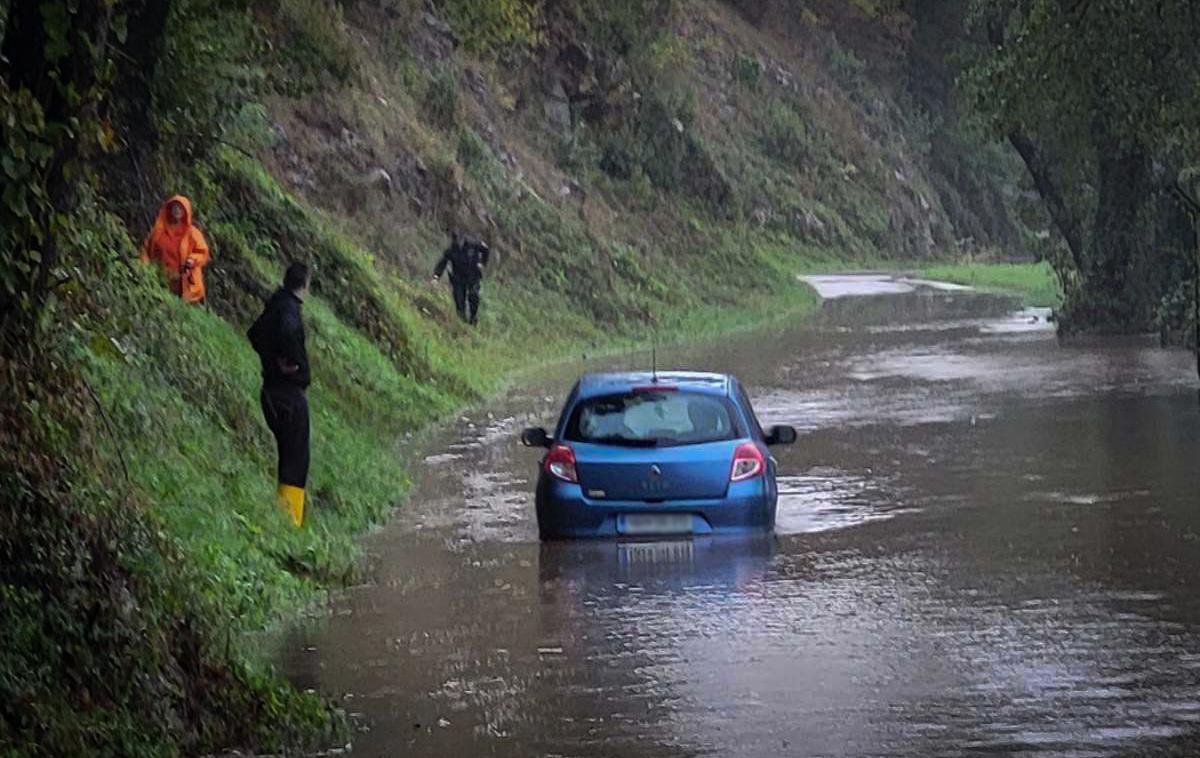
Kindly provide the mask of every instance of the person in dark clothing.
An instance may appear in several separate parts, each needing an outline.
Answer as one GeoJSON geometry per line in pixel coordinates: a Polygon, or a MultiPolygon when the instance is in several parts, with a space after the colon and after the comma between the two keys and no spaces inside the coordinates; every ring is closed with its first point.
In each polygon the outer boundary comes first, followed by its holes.
{"type": "Polygon", "coordinates": [[[461,318],[472,324],[477,324],[480,304],[480,294],[484,268],[488,265],[490,254],[488,246],[482,241],[455,231],[451,234],[451,246],[443,253],[434,270],[433,281],[438,281],[448,265],[451,269],[449,276],[456,308],[461,318]]]}
{"type": "Polygon", "coordinates": [[[305,491],[310,459],[309,411],[306,391],[310,383],[310,374],[301,309],[309,288],[310,272],[303,263],[292,263],[286,271],[282,287],[269,298],[262,313],[248,331],[248,338],[261,360],[263,384],[260,396],[264,417],[276,440],[278,452],[278,497],[280,504],[290,515],[296,528],[303,524],[305,491]]]}

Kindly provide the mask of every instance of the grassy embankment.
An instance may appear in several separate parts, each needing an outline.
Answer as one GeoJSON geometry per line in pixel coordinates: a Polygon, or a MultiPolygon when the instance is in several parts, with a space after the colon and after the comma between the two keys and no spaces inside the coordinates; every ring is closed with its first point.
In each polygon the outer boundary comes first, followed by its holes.
{"type": "Polygon", "coordinates": [[[957,263],[922,267],[919,271],[921,277],[971,286],[981,290],[1019,294],[1027,306],[1056,308],[1061,304],[1061,292],[1054,270],[1046,263],[957,263]]]}

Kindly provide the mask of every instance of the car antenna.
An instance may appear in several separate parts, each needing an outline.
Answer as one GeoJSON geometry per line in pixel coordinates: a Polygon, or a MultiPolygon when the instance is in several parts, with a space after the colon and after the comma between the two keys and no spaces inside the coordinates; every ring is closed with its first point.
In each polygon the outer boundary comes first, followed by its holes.
{"type": "Polygon", "coordinates": [[[657,334],[655,331],[652,336],[652,384],[658,384],[656,348],[657,334]]]}

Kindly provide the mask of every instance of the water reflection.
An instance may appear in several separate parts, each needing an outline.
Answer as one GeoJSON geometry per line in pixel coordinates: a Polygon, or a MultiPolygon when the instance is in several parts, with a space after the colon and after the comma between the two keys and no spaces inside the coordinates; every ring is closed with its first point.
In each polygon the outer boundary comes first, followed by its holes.
{"type": "Polygon", "coordinates": [[[539,565],[543,604],[548,599],[547,591],[564,586],[594,595],[613,596],[632,594],[642,595],[660,593],[675,594],[697,588],[732,593],[762,579],[775,549],[775,538],[770,535],[753,535],[741,537],[701,537],[689,540],[552,542],[541,545],[539,565]]]}

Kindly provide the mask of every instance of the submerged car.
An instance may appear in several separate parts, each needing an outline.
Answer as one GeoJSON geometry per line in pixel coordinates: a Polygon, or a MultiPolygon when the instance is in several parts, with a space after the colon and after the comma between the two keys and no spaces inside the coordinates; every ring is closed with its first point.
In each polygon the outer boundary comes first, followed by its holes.
{"type": "Polygon", "coordinates": [[[763,432],[744,390],[734,376],[688,372],[655,373],[636,372],[586,375],[577,382],[568,397],[553,435],[541,428],[526,429],[521,435],[525,446],[546,448],[535,495],[540,538],[637,537],[739,533],[773,530],[777,503],[776,464],[767,447],[794,443],[797,434],[791,426],[776,426],[763,432]]]}

